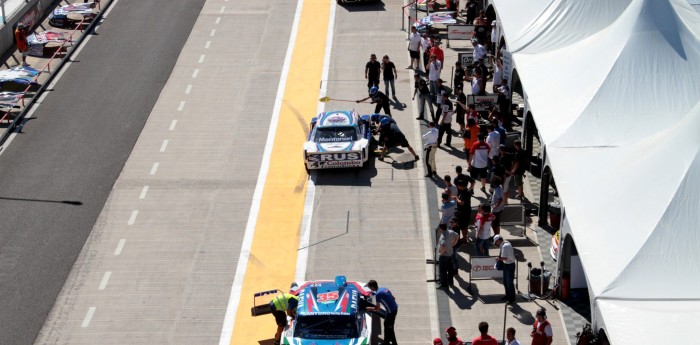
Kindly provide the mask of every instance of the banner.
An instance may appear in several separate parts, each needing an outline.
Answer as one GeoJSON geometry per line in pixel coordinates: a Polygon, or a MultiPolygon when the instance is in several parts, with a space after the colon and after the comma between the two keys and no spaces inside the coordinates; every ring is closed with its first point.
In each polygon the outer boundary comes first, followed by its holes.
{"type": "Polygon", "coordinates": [[[498,94],[487,94],[485,95],[468,95],[468,103],[475,105],[477,111],[487,111],[493,106],[498,104],[498,94]]]}
{"type": "Polygon", "coordinates": [[[474,37],[475,31],[475,25],[447,25],[447,40],[470,40],[474,37]]]}
{"type": "Polygon", "coordinates": [[[472,66],[473,62],[473,53],[474,52],[471,51],[463,53],[458,53],[458,59],[462,64],[463,67],[468,67],[472,66]]]}
{"type": "Polygon", "coordinates": [[[470,261],[471,265],[471,271],[470,275],[472,279],[502,279],[503,275],[502,271],[495,270],[496,257],[476,257],[472,256],[470,261]]]}

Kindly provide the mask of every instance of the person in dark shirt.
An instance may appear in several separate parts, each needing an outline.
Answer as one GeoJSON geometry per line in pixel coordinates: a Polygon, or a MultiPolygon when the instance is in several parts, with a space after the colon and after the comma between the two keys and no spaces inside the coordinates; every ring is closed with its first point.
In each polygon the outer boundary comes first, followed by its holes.
{"type": "Polygon", "coordinates": [[[474,181],[470,176],[461,174],[461,166],[458,166],[458,176],[454,178],[458,191],[455,200],[457,203],[457,209],[455,213],[457,220],[458,226],[461,231],[462,239],[461,237],[460,243],[469,243],[468,232],[468,227],[470,222],[471,212],[471,197],[472,195],[470,191],[466,186],[474,181]]]}
{"type": "Polygon", "coordinates": [[[457,94],[456,104],[455,102],[456,121],[459,125],[460,131],[460,136],[463,136],[466,128],[465,125],[465,117],[467,108],[466,105],[467,100],[466,96],[463,91],[463,84],[459,83],[461,84],[456,84],[456,89],[455,93],[457,94]]]}
{"type": "Polygon", "coordinates": [[[419,97],[418,102],[418,107],[419,115],[415,120],[421,120],[425,119],[425,107],[427,102],[430,112],[431,118],[435,123],[435,113],[433,105],[430,99],[430,91],[426,81],[417,73],[414,76],[414,92],[412,100],[415,100],[416,94],[419,97]]]}
{"type": "Polygon", "coordinates": [[[396,124],[389,121],[385,119],[383,119],[380,125],[380,138],[382,138],[384,146],[380,155],[379,160],[383,161],[386,154],[389,149],[393,147],[399,146],[404,147],[408,149],[410,153],[414,154],[415,161],[419,161],[419,157],[414,150],[409,144],[407,140],[404,135],[396,124]]]}
{"type": "Polygon", "coordinates": [[[520,140],[516,140],[514,143],[515,147],[514,162],[512,170],[511,168],[511,173],[514,177],[517,191],[516,199],[524,199],[523,190],[523,182],[524,174],[529,164],[529,160],[526,152],[522,148],[522,144],[520,140]]]}
{"type": "Polygon", "coordinates": [[[473,24],[477,14],[478,6],[475,0],[468,0],[465,6],[466,12],[466,24],[471,25],[473,24]]]}
{"type": "Polygon", "coordinates": [[[383,73],[383,78],[385,86],[385,94],[389,95],[389,87],[391,87],[392,95],[396,99],[395,86],[395,81],[398,77],[395,65],[394,63],[390,61],[388,55],[384,55],[381,65],[381,69],[383,73]]]}
{"type": "Polygon", "coordinates": [[[370,59],[367,63],[365,69],[365,77],[368,81],[367,87],[369,89],[374,86],[377,87],[379,86],[379,81],[381,66],[382,65],[378,62],[375,54],[371,54],[370,59]]]}
{"type": "Polygon", "coordinates": [[[378,86],[372,86],[369,92],[369,96],[359,100],[356,100],[357,103],[360,103],[371,98],[371,104],[376,104],[375,108],[374,113],[378,113],[382,108],[385,114],[391,116],[390,107],[390,100],[388,96],[382,92],[378,91],[378,86]]]}
{"type": "Polygon", "coordinates": [[[375,307],[367,307],[366,311],[378,311],[383,308],[386,313],[384,320],[384,330],[385,334],[383,344],[390,345],[397,345],[397,342],[395,334],[394,325],[398,311],[398,305],[396,302],[395,298],[389,289],[385,288],[379,288],[378,283],[374,280],[370,280],[366,285],[372,292],[375,297],[376,305],[375,307]]]}
{"type": "Polygon", "coordinates": [[[463,87],[464,78],[465,76],[465,71],[460,61],[455,62],[454,84],[454,88],[463,87]]]}

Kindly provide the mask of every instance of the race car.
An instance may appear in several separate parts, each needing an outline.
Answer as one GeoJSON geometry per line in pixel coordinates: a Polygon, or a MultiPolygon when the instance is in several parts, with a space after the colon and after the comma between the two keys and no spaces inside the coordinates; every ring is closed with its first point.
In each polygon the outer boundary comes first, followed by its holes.
{"type": "Polygon", "coordinates": [[[85,21],[87,23],[91,22],[96,17],[97,13],[95,10],[96,4],[95,2],[88,2],[86,3],[78,3],[65,5],[57,8],[49,15],[49,24],[55,27],[62,28],[67,28],[71,27],[79,22],[71,18],[70,14],[75,14],[81,16],[85,21]]]}
{"type": "Polygon", "coordinates": [[[312,119],[310,125],[311,130],[303,147],[303,157],[307,171],[315,169],[359,167],[365,166],[369,159],[369,148],[371,140],[371,132],[369,122],[369,115],[361,116],[354,111],[331,111],[322,113],[312,119]]]}
{"type": "MultiPolygon", "coordinates": [[[[382,315],[375,312],[365,312],[365,306],[371,306],[371,292],[364,288],[365,284],[358,282],[347,282],[345,276],[338,276],[333,280],[321,280],[293,283],[289,292],[299,298],[295,319],[289,318],[282,334],[280,344],[287,345],[373,345],[378,342],[372,326],[372,315],[382,315]]],[[[251,311],[253,316],[265,315],[271,313],[269,303],[254,306],[251,311]]],[[[254,294],[256,298],[267,295],[278,293],[277,289],[254,294]]]]}
{"type": "Polygon", "coordinates": [[[370,291],[364,289],[364,284],[356,282],[346,282],[345,276],[337,276],[334,281],[312,281],[293,284],[290,292],[299,296],[296,319],[289,322],[283,333],[281,344],[298,345],[314,344],[319,345],[368,345],[372,339],[372,323],[371,315],[362,308],[370,297],[370,291]]]}

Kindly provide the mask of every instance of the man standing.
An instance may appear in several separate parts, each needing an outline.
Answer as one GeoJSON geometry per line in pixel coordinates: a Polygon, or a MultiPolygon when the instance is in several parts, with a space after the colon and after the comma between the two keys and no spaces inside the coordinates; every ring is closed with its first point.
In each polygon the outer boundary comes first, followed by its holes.
{"type": "Polygon", "coordinates": [[[397,342],[394,329],[394,325],[398,311],[398,305],[395,300],[395,299],[390,290],[386,288],[378,288],[378,284],[375,280],[371,280],[367,283],[367,287],[371,290],[375,297],[376,306],[365,308],[369,311],[379,311],[382,307],[386,313],[384,321],[384,329],[385,335],[383,344],[390,345],[397,345],[397,342]]]}
{"type": "Polygon", "coordinates": [[[424,158],[426,162],[426,169],[427,169],[425,177],[429,177],[436,173],[436,169],[435,156],[437,149],[438,131],[435,127],[435,123],[431,121],[428,125],[429,130],[423,135],[424,145],[424,158]]]}
{"type": "Polygon", "coordinates": [[[18,23],[14,33],[17,47],[21,54],[22,64],[24,67],[29,66],[27,62],[26,63],[26,58],[28,54],[27,28],[23,23],[18,23]]]}
{"type": "MultiPolygon", "coordinates": [[[[454,269],[452,261],[453,255],[453,247],[458,243],[459,235],[450,229],[446,227],[444,223],[440,226],[445,228],[440,236],[438,242],[438,248],[439,258],[438,262],[440,282],[436,287],[438,289],[448,289],[449,287],[454,285],[453,273],[454,269]]],[[[447,196],[447,194],[443,192],[443,197],[447,196]]]]}
{"type": "Polygon", "coordinates": [[[415,26],[411,26],[411,33],[409,37],[408,49],[410,58],[410,65],[405,69],[413,69],[419,72],[420,60],[421,37],[419,33],[418,35],[417,29],[415,26]]]}
{"type": "Polygon", "coordinates": [[[398,77],[395,65],[394,63],[390,61],[388,55],[384,55],[382,60],[381,69],[383,73],[383,78],[385,86],[385,94],[388,95],[389,93],[389,87],[391,87],[392,95],[396,99],[395,88],[395,81],[398,77]]]}
{"type": "Polygon", "coordinates": [[[441,70],[443,65],[444,67],[444,52],[440,47],[440,41],[436,40],[433,45],[430,51],[431,55],[435,55],[437,60],[441,63],[441,70]]]}
{"type": "Polygon", "coordinates": [[[430,111],[432,121],[435,122],[435,113],[430,95],[430,90],[425,80],[417,73],[414,76],[414,92],[412,100],[415,100],[416,94],[419,97],[418,104],[419,117],[415,118],[418,120],[424,120],[426,102],[428,104],[430,111]]]}
{"type": "MultiPolygon", "coordinates": [[[[489,152],[491,148],[485,141],[485,136],[482,134],[478,134],[478,142],[474,143],[470,149],[468,160],[468,165],[471,177],[475,180],[480,179],[482,184],[481,191],[485,194],[487,193],[485,188],[486,184],[488,160],[489,152]]],[[[470,189],[473,191],[475,182],[473,181],[470,189]]]]}
{"type": "Polygon", "coordinates": [[[476,1],[474,0],[468,0],[465,7],[467,13],[466,16],[466,24],[471,25],[472,25],[477,15],[477,11],[478,7],[476,1]]]}
{"type": "MultiPolygon", "coordinates": [[[[504,195],[502,185],[502,177],[493,175],[491,179],[491,183],[493,190],[491,199],[492,211],[495,217],[494,221],[492,223],[492,228],[495,235],[500,234],[500,225],[501,215],[504,209],[504,195]]],[[[498,159],[498,156],[493,159],[498,159]]]]}
{"type": "Polygon", "coordinates": [[[480,322],[478,326],[479,332],[480,330],[480,335],[476,337],[472,340],[472,345],[498,345],[497,340],[489,335],[488,334],[488,330],[489,326],[487,322],[480,322]]]}
{"type": "Polygon", "coordinates": [[[442,65],[440,61],[436,57],[433,53],[432,55],[431,53],[427,68],[428,72],[428,77],[430,88],[430,92],[433,97],[436,93],[437,82],[440,78],[440,74],[442,69],[442,65]]]}
{"type": "Polygon", "coordinates": [[[447,341],[449,341],[448,345],[463,345],[463,344],[462,340],[457,337],[457,332],[455,327],[449,326],[446,330],[446,337],[447,341]]]}
{"type": "Polygon", "coordinates": [[[499,132],[495,131],[495,127],[492,123],[487,126],[487,135],[486,142],[490,148],[488,155],[488,163],[487,168],[492,166],[492,159],[499,155],[499,149],[501,141],[499,132]]]}
{"type": "Polygon", "coordinates": [[[451,147],[452,134],[452,130],[451,126],[453,114],[453,109],[452,104],[448,97],[444,96],[443,97],[437,96],[442,99],[441,109],[442,109],[439,121],[439,132],[437,142],[438,148],[442,142],[442,139],[445,134],[447,134],[446,142],[446,146],[451,147]]]}
{"type": "Polygon", "coordinates": [[[500,247],[499,255],[496,260],[503,262],[503,279],[505,291],[505,295],[504,300],[511,304],[515,302],[515,288],[514,284],[515,266],[515,257],[513,248],[510,242],[503,239],[502,236],[498,234],[494,236],[494,244],[500,247]]]}
{"type": "Polygon", "coordinates": [[[491,208],[489,204],[480,205],[478,213],[475,220],[475,224],[477,229],[476,240],[476,256],[489,256],[489,242],[491,235],[491,224],[495,216],[491,212],[491,208]]]}
{"type": "Polygon", "coordinates": [[[478,61],[480,61],[485,58],[487,52],[486,51],[482,44],[481,45],[477,39],[473,39],[472,41],[473,51],[473,60],[475,64],[478,61]]]}
{"type": "Polygon", "coordinates": [[[467,101],[466,96],[463,91],[463,84],[456,84],[456,91],[457,97],[455,105],[456,117],[456,121],[459,125],[460,131],[460,136],[464,135],[466,127],[466,119],[465,114],[466,116],[467,107],[466,103],[467,101]]]}
{"type": "Polygon", "coordinates": [[[457,205],[457,209],[454,216],[457,218],[457,225],[461,231],[462,239],[462,243],[469,243],[468,228],[470,223],[471,211],[471,198],[472,194],[467,187],[468,182],[471,181],[469,177],[465,175],[466,179],[461,179],[455,178],[455,183],[458,189],[456,199],[457,205]]]}
{"type": "Polygon", "coordinates": [[[290,316],[293,320],[296,316],[296,310],[298,303],[298,297],[287,293],[279,295],[269,303],[277,325],[277,330],[275,334],[274,343],[276,345],[280,345],[281,334],[287,323],[287,316],[290,316]]]}
{"type": "Polygon", "coordinates": [[[375,54],[371,54],[370,59],[367,63],[365,69],[365,77],[368,81],[367,87],[370,89],[374,86],[375,87],[379,87],[379,79],[381,67],[380,63],[378,62],[375,54]]]}
{"type": "Polygon", "coordinates": [[[379,91],[377,86],[372,86],[369,91],[369,96],[359,100],[356,100],[357,103],[360,103],[366,100],[371,98],[371,104],[376,104],[374,112],[376,114],[380,112],[378,111],[383,109],[385,114],[391,116],[390,107],[389,108],[390,103],[390,99],[386,94],[379,91]]]}
{"type": "Polygon", "coordinates": [[[552,328],[550,324],[547,320],[546,310],[544,308],[540,308],[536,313],[536,320],[533,325],[533,329],[531,333],[532,341],[531,345],[551,345],[553,340],[553,333],[552,328]]]}

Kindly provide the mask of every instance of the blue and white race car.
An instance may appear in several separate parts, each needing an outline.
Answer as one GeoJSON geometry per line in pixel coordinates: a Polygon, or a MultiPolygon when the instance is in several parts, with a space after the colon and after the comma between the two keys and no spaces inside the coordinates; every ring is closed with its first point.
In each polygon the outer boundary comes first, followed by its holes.
{"type": "Polygon", "coordinates": [[[364,166],[369,160],[369,149],[371,138],[371,132],[368,115],[360,116],[354,111],[331,111],[321,113],[311,120],[311,129],[304,145],[304,161],[307,170],[318,169],[360,167],[364,166]]]}
{"type": "Polygon", "coordinates": [[[364,311],[364,307],[371,297],[370,291],[365,289],[363,283],[353,282],[346,282],[345,276],[337,276],[334,281],[321,280],[304,282],[293,284],[290,293],[297,295],[299,300],[295,318],[288,323],[282,335],[281,345],[369,345],[376,341],[372,328],[372,319],[371,314],[364,311]]]}

